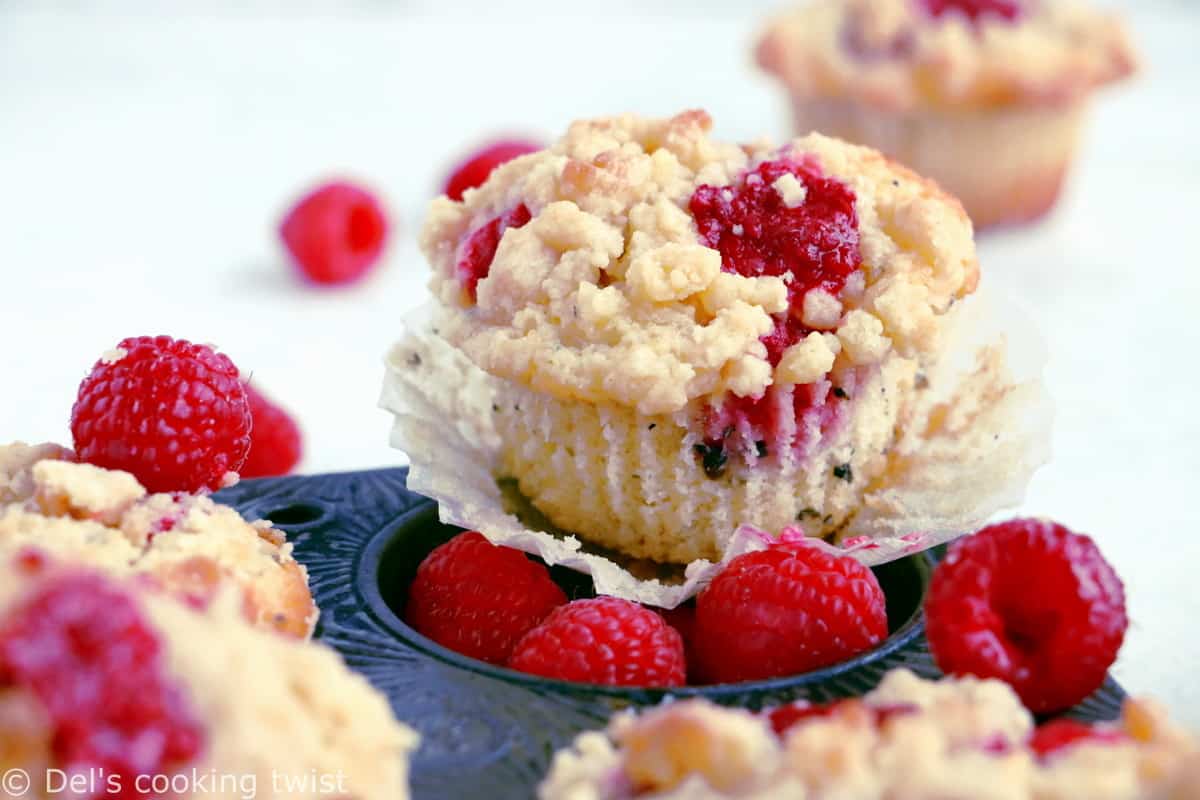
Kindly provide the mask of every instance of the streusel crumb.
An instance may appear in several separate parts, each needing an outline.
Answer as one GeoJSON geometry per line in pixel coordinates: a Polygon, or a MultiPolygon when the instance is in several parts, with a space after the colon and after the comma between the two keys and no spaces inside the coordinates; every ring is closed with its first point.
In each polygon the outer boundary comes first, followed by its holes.
{"type": "Polygon", "coordinates": [[[965,798],[1007,800],[1149,800],[1196,796],[1200,742],[1169,722],[1161,709],[1146,701],[1128,700],[1122,721],[1096,728],[1096,736],[1052,752],[1038,754],[1029,744],[1035,722],[1006,684],[969,678],[946,678],[935,683],[899,669],[888,674],[879,687],[859,700],[847,700],[813,714],[800,714],[776,735],[767,716],[715,706],[700,699],[672,703],[636,716],[626,713],[613,718],[606,736],[584,733],[573,747],[557,753],[539,795],[544,800],[621,800],[632,797],[695,800],[722,798],[804,798],[808,800],[912,798],[965,798]]]}
{"type": "Polygon", "coordinates": [[[115,575],[145,574],[173,593],[198,602],[209,600],[223,580],[231,580],[242,588],[244,611],[250,619],[262,626],[304,638],[312,632],[318,614],[308,589],[306,570],[294,558],[282,534],[266,525],[248,523],[234,510],[201,495],[150,494],[128,473],[65,460],[71,453],[54,445],[27,446],[19,443],[0,447],[0,559],[33,545],[53,555],[101,568],[115,575]]]}
{"type": "MultiPolygon", "coordinates": [[[[973,291],[978,274],[970,224],[958,203],[931,184],[870,150],[813,134],[776,149],[760,143],[743,147],[711,140],[709,115],[692,110],[666,120],[624,116],[575,123],[551,149],[518,158],[497,169],[480,189],[468,191],[460,204],[443,197],[434,203],[420,241],[434,269],[433,291],[449,310],[441,332],[486,371],[558,398],[624,406],[645,414],[673,414],[697,398],[758,397],[773,383],[812,382],[833,367],[829,356],[845,350],[857,364],[879,364],[890,351],[911,358],[935,347],[937,321],[954,299],[973,291]],[[853,196],[860,262],[838,297],[820,286],[791,301],[788,275],[743,275],[723,264],[721,251],[706,245],[688,205],[700,187],[732,186],[768,161],[811,164],[813,171],[843,184],[853,196]],[[788,307],[794,315],[830,334],[823,348],[790,356],[783,367],[761,340],[776,329],[788,307]],[[504,225],[485,273],[463,280],[464,258],[476,263],[483,231],[518,207],[528,209],[528,223],[504,225]]],[[[814,200],[793,171],[773,181],[772,189],[790,209],[814,200]]]]}
{"type": "MultiPolygon", "coordinates": [[[[169,693],[172,709],[189,721],[197,741],[186,763],[168,763],[166,775],[193,776],[186,797],[244,797],[250,780],[259,798],[317,798],[335,795],[350,800],[404,800],[409,797],[408,759],[417,742],[416,733],[396,720],[385,698],[326,645],[279,636],[246,623],[241,595],[227,584],[202,611],[176,601],[138,579],[116,578],[98,584],[87,570],[88,560],[61,553],[34,561],[0,558],[0,621],[9,633],[24,602],[53,586],[81,580],[127,602],[118,630],[137,637],[135,642],[117,642],[106,652],[117,662],[135,652],[141,670],[154,672],[169,693]]],[[[48,657],[23,665],[35,673],[16,683],[9,674],[0,697],[0,753],[6,767],[23,770],[34,779],[28,797],[52,797],[47,770],[73,768],[51,744],[59,737],[91,733],[107,748],[106,777],[116,780],[109,763],[145,764],[163,749],[161,727],[135,739],[127,727],[146,724],[154,705],[129,708],[129,697],[105,698],[107,688],[92,661],[102,654],[82,644],[69,658],[55,660],[55,647],[48,657]],[[123,706],[131,717],[123,729],[87,731],[93,720],[79,714],[55,721],[63,708],[50,708],[34,688],[77,692],[77,705],[86,704],[94,715],[98,698],[123,706]],[[36,685],[52,667],[63,681],[56,686],[36,685]],[[130,756],[123,750],[141,747],[141,753],[130,756]]],[[[78,611],[68,607],[64,624],[80,624],[78,611]]],[[[57,621],[39,618],[43,630],[57,621]]]]}
{"type": "Polygon", "coordinates": [[[1066,105],[1095,87],[1130,74],[1136,65],[1133,49],[1122,24],[1113,16],[1070,1],[1051,0],[1022,4],[1023,14],[1015,21],[998,14],[983,14],[974,20],[961,13],[932,14],[917,0],[813,0],[772,20],[758,45],[759,63],[786,83],[795,95],[813,98],[851,97],[884,111],[901,112],[916,108],[997,108],[1019,103],[1066,105]]]}

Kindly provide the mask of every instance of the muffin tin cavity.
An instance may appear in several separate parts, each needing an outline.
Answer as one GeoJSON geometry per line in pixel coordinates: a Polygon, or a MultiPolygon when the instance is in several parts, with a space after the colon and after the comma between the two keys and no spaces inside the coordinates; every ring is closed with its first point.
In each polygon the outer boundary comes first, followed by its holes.
{"type": "MultiPolygon", "coordinates": [[[[419,635],[403,622],[403,601],[418,564],[431,550],[458,531],[439,522],[435,503],[406,490],[407,470],[393,469],[331,475],[249,480],[216,494],[214,499],[234,506],[250,519],[269,518],[289,536],[296,558],[307,567],[313,594],[322,612],[315,636],[339,650],[348,664],[387,695],[398,717],[422,733],[421,747],[411,760],[414,798],[474,797],[485,786],[490,800],[528,799],[547,770],[551,755],[582,731],[602,727],[615,710],[658,703],[668,697],[703,696],[720,703],[756,709],[802,698],[818,701],[860,695],[874,686],[888,669],[904,666],[929,677],[938,675],[925,646],[920,608],[933,562],[929,555],[916,555],[876,569],[887,596],[890,636],[877,648],[853,660],[820,671],[768,681],[666,690],[590,686],[543,679],[490,665],[456,654],[419,635]]],[[[1071,715],[1087,719],[1111,719],[1118,713],[1121,691],[1112,681],[1071,715]]],[[[558,568],[552,574],[572,598],[590,594],[590,578],[558,568]]]]}
{"type": "Polygon", "coordinates": [[[264,513],[263,518],[267,519],[276,525],[282,527],[291,527],[300,526],[317,522],[327,515],[328,509],[320,505],[309,503],[293,503],[264,513]]]}
{"type": "MultiPolygon", "coordinates": [[[[420,508],[370,540],[359,566],[357,582],[372,613],[399,637],[446,663],[490,675],[498,680],[552,686],[561,691],[585,689],[640,705],[647,697],[706,695],[715,697],[735,691],[739,696],[762,695],[757,705],[772,705],[775,693],[787,694],[788,698],[826,696],[816,687],[836,678],[851,679],[854,672],[902,648],[921,632],[920,609],[932,565],[926,556],[917,555],[874,568],[887,600],[889,637],[876,648],[852,660],[811,673],[784,678],[728,685],[680,687],[670,690],[584,686],[543,679],[487,664],[444,648],[412,629],[403,621],[405,600],[418,565],[433,549],[463,530],[440,523],[434,505],[420,508]]],[[[589,577],[561,567],[553,567],[550,574],[571,599],[594,596],[589,577]]]]}

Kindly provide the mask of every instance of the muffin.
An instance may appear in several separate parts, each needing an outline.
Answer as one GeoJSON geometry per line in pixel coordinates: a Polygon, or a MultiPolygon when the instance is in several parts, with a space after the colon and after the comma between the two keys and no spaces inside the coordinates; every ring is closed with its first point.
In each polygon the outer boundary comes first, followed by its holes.
{"type": "Polygon", "coordinates": [[[386,700],[327,647],[257,629],[243,618],[240,591],[218,593],[203,611],[185,605],[140,581],[123,579],[47,556],[43,551],[28,547],[16,556],[0,560],[0,769],[4,769],[6,795],[40,798],[61,794],[70,775],[71,797],[331,797],[389,800],[408,797],[407,760],[417,735],[394,719],[386,700]],[[19,769],[25,785],[11,782],[19,769]]]}
{"type": "Polygon", "coordinates": [[[296,637],[309,637],[318,614],[308,587],[306,569],[293,558],[284,536],[267,522],[248,523],[235,511],[204,496],[181,493],[149,494],[130,473],[73,462],[70,450],[53,445],[30,446],[19,443],[0,447],[0,560],[32,545],[56,557],[85,564],[121,578],[137,575],[188,601],[205,602],[224,580],[239,586],[244,614],[256,625],[296,637]]]}
{"type": "Polygon", "coordinates": [[[770,22],[756,49],[759,64],[783,83],[790,95],[797,132],[816,130],[874,147],[936,181],[960,199],[978,228],[1039,218],[1054,205],[1075,150],[1093,89],[1129,75],[1134,70],[1134,51],[1118,19],[1064,0],[815,0],[770,22]]]}
{"type": "Polygon", "coordinates": [[[539,794],[542,800],[615,800],[635,797],[680,800],[730,798],[854,798],[858,800],[960,798],[1019,800],[1145,800],[1200,797],[1200,742],[1169,723],[1165,713],[1152,702],[1127,700],[1121,722],[1089,728],[1079,723],[1050,723],[1039,729],[1005,683],[967,678],[925,681],[902,669],[889,673],[878,688],[859,699],[816,708],[782,708],[768,715],[715,706],[701,699],[673,703],[635,716],[626,714],[614,718],[606,733],[582,733],[571,748],[557,753],[539,794]]]}
{"type": "MultiPolygon", "coordinates": [[[[886,532],[903,534],[980,521],[976,501],[1009,475],[1027,474],[1012,461],[984,470],[982,453],[1011,441],[997,410],[1013,393],[999,348],[974,365],[970,385],[947,406],[925,401],[937,396],[955,303],[975,291],[979,276],[970,220],[954,197],[873,150],[814,134],[781,146],[724,144],[709,137],[710,116],[695,110],[665,120],[625,116],[578,122],[552,148],[503,164],[460,202],[435,199],[421,235],[436,302],[429,334],[454,352],[447,384],[432,376],[433,346],[398,346],[388,360],[396,380],[423,395],[406,404],[385,395],[384,404],[402,416],[393,443],[416,454],[410,483],[439,457],[452,441],[469,440],[479,447],[478,463],[453,462],[444,484],[468,485],[481,470],[512,481],[549,524],[623,556],[675,564],[721,559],[739,525],[775,532],[798,523],[808,535],[834,540],[886,532]],[[899,484],[930,489],[921,508],[893,491],[899,484]]],[[[452,513],[448,518],[490,534],[490,520],[452,513]]]]}

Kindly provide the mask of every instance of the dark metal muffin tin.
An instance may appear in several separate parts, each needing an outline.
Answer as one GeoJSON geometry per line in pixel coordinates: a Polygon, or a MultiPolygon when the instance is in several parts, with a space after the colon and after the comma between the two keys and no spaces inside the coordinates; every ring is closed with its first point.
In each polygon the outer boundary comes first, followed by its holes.
{"type": "MultiPolygon", "coordinates": [[[[862,694],[875,686],[886,671],[903,665],[926,677],[939,675],[925,644],[920,608],[934,559],[928,554],[913,556],[875,569],[888,599],[890,636],[876,649],[848,662],[804,675],[759,682],[662,690],[588,686],[538,678],[469,659],[437,645],[408,627],[401,618],[407,586],[423,556],[458,530],[440,523],[434,503],[407,490],[404,468],[362,472],[246,481],[215,495],[250,519],[268,518],[288,534],[298,560],[308,567],[311,588],[322,613],[316,637],[339,650],[347,662],[388,696],[398,717],[419,731],[423,741],[412,762],[412,788],[416,799],[471,798],[485,791],[490,800],[530,799],[555,750],[568,744],[580,731],[602,727],[615,710],[658,703],[666,697],[703,696],[719,703],[755,709],[803,698],[819,701],[862,694]]],[[[1111,679],[1092,697],[1068,715],[1080,719],[1112,719],[1118,715],[1123,692],[1111,679]]],[[[587,577],[555,570],[555,575],[574,598],[591,591],[587,577]]]]}

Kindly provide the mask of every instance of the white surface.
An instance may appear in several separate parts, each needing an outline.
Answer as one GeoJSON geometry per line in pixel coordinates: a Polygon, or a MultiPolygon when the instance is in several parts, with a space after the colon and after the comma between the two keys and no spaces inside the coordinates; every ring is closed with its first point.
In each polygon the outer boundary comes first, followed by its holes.
{"type": "MultiPolygon", "coordinates": [[[[386,447],[388,418],[374,408],[383,354],[402,314],[424,297],[425,268],[415,249],[414,234],[448,159],[480,137],[502,131],[555,132],[573,117],[628,110],[665,114],[690,105],[710,108],[723,137],[785,134],[782,100],[748,62],[752,21],[734,18],[639,21],[623,12],[596,20],[544,15],[520,26],[494,13],[488,25],[400,14],[363,2],[350,19],[311,15],[286,21],[262,16],[81,16],[0,6],[0,321],[6,333],[0,352],[0,439],[67,440],[66,420],[78,381],[98,355],[128,334],[162,333],[218,343],[265,388],[295,408],[307,432],[307,471],[329,471],[395,464],[401,457],[386,447]],[[324,175],[361,175],[380,190],[400,221],[387,263],[367,284],[345,291],[317,292],[294,281],[276,249],[273,225],[294,194],[324,175]]],[[[1200,15],[1180,8],[1172,17],[1139,16],[1136,29],[1152,64],[1140,82],[1104,96],[1062,209],[1046,224],[982,240],[985,279],[1021,296],[1051,342],[1049,379],[1060,408],[1053,463],[1034,480],[1026,511],[1050,515],[1095,536],[1126,581],[1133,622],[1116,673],[1135,692],[1155,692],[1200,727],[1200,697],[1191,670],[1200,659],[1200,508],[1193,493],[1200,470],[1200,415],[1196,414],[1200,250],[1194,46],[1200,15]]]]}

